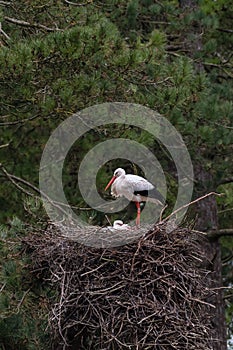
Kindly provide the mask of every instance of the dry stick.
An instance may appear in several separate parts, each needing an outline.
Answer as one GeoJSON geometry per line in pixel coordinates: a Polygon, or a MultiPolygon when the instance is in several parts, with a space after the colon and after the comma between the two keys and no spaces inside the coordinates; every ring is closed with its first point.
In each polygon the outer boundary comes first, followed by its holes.
{"type": "MultiPolygon", "coordinates": [[[[5,32],[2,28],[2,25],[0,21],[0,34],[4,35],[7,40],[10,40],[10,38],[5,32]]],[[[0,4],[1,6],[1,2],[0,4]]]]}
{"type": "Polygon", "coordinates": [[[61,29],[57,28],[51,28],[41,24],[37,23],[31,23],[21,20],[13,18],[6,16],[3,18],[8,22],[18,25],[27,27],[38,28],[45,30],[49,32],[59,31],[63,31],[61,29]]]}
{"type": "Polygon", "coordinates": [[[69,206],[71,205],[63,203],[56,201],[54,201],[47,195],[42,191],[32,184],[27,181],[12,174],[8,173],[8,172],[4,166],[0,163],[0,169],[2,169],[2,171],[11,182],[22,192],[32,197],[36,196],[33,193],[29,192],[19,185],[16,181],[20,182],[32,189],[40,195],[46,198],[50,204],[57,208],[62,212],[67,215],[67,212],[60,207],[61,206],[67,207],[80,210],[84,210],[89,211],[87,210],[92,210],[92,208],[82,208],[74,206],[69,206]]]}
{"type": "Polygon", "coordinates": [[[159,223],[160,222],[162,221],[162,216],[165,210],[168,206],[169,205],[165,205],[162,209],[160,213],[159,223]]]}
{"type": "Polygon", "coordinates": [[[212,230],[208,231],[207,235],[209,236],[207,237],[214,237],[229,236],[233,236],[233,229],[231,228],[227,229],[220,229],[216,231],[217,230],[212,230]]]}
{"type": "Polygon", "coordinates": [[[83,6],[89,5],[92,1],[90,0],[86,2],[88,3],[76,3],[66,0],[64,0],[64,2],[70,5],[76,6],[80,6],[78,7],[83,6]]]}
{"type": "Polygon", "coordinates": [[[32,288],[30,288],[26,290],[23,295],[18,305],[17,306],[17,310],[16,314],[18,314],[20,312],[20,308],[25,299],[26,295],[28,294],[31,289],[32,288]]]}
{"type": "MultiPolygon", "coordinates": [[[[33,120],[41,116],[39,115],[41,114],[36,114],[36,115],[31,117],[20,120],[12,121],[0,122],[0,126],[7,126],[21,124],[25,123],[25,122],[33,120]]],[[[5,117],[7,117],[6,115],[5,117]]]]}
{"type": "Polygon", "coordinates": [[[224,196],[224,193],[220,193],[220,194],[215,192],[211,192],[203,196],[198,198],[195,200],[188,203],[177,209],[168,216],[162,221],[162,223],[166,222],[166,221],[179,212],[183,209],[189,207],[189,206],[198,202],[205,198],[210,197],[208,196],[214,195],[219,197],[224,196]]]}
{"type": "Polygon", "coordinates": [[[22,179],[8,173],[1,163],[0,164],[0,168],[2,171],[6,176],[19,190],[28,195],[33,197],[34,195],[26,190],[15,181],[16,180],[22,183],[23,183],[34,190],[35,191],[45,197],[48,202],[60,210],[63,214],[67,215],[67,212],[64,210],[58,205],[53,202],[46,194],[41,191],[35,186],[31,184],[25,180],[22,179]]]}
{"type": "Polygon", "coordinates": [[[110,225],[112,226],[112,224],[110,220],[106,214],[105,217],[110,225]]]}
{"type": "Polygon", "coordinates": [[[0,5],[10,6],[11,4],[11,2],[1,1],[0,0],[0,5]]]}
{"type": "Polygon", "coordinates": [[[24,193],[30,196],[34,196],[33,195],[32,193],[25,190],[25,189],[15,182],[11,176],[11,173],[10,175],[4,167],[3,167],[1,163],[0,164],[0,168],[2,171],[6,176],[14,185],[17,188],[24,193]]]}
{"type": "Polygon", "coordinates": [[[10,146],[9,145],[9,143],[1,145],[0,144],[0,149],[3,148],[10,146]]]}

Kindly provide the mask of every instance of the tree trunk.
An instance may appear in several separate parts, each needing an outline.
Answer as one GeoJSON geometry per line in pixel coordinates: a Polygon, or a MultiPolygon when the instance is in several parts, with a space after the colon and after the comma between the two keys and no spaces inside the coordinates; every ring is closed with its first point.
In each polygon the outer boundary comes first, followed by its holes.
{"type": "MultiPolygon", "coordinates": [[[[213,326],[212,336],[213,342],[213,350],[227,350],[227,340],[225,316],[225,309],[223,296],[222,279],[221,245],[218,238],[212,238],[206,242],[205,246],[202,247],[206,256],[206,260],[204,263],[204,268],[208,268],[211,272],[210,280],[210,288],[213,288],[215,293],[210,301],[215,307],[213,310],[212,326],[213,326]]],[[[197,215],[196,229],[201,231],[216,230],[218,229],[217,204],[214,196],[210,196],[201,201],[198,202],[196,207],[197,215]]],[[[212,175],[199,166],[196,170],[196,178],[203,187],[203,192],[206,193],[211,186],[212,182],[212,175]]]]}
{"type": "MultiPolygon", "coordinates": [[[[213,330],[212,334],[213,342],[213,350],[227,350],[227,341],[225,315],[223,294],[222,281],[221,245],[218,238],[213,238],[203,247],[206,258],[204,266],[212,271],[210,283],[210,287],[214,288],[216,292],[210,302],[216,307],[213,310],[213,330]]],[[[201,231],[216,230],[218,229],[217,204],[214,196],[210,196],[197,203],[196,208],[197,216],[196,229],[201,231]]],[[[191,58],[195,58],[195,53],[202,48],[201,35],[202,30],[199,24],[195,21],[184,34],[183,43],[184,46],[188,51],[191,58]]],[[[213,187],[213,180],[211,174],[202,167],[197,164],[195,171],[195,176],[198,183],[198,187],[201,191],[200,195],[208,193],[213,187]]],[[[197,10],[198,6],[198,0],[179,0],[179,5],[184,14],[190,12],[197,10]]],[[[201,63],[197,63],[195,66],[197,73],[204,69],[201,63]]]]}

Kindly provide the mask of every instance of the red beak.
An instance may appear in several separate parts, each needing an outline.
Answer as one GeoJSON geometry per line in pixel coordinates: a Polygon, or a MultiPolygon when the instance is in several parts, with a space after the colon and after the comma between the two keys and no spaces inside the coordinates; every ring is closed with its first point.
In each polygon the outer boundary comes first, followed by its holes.
{"type": "Polygon", "coordinates": [[[109,182],[105,188],[105,191],[110,187],[115,180],[116,178],[116,176],[113,176],[111,180],[109,182]]]}

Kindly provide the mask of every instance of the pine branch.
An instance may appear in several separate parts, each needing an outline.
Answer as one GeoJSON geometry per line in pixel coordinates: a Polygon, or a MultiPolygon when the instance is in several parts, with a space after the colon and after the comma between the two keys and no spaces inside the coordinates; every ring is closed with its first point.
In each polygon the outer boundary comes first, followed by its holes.
{"type": "Polygon", "coordinates": [[[21,120],[11,121],[2,122],[1,121],[0,126],[6,126],[13,125],[22,124],[28,121],[34,120],[35,119],[41,116],[42,115],[37,114],[37,115],[27,118],[21,120]]]}
{"type": "Polygon", "coordinates": [[[230,177],[231,178],[226,178],[221,180],[218,182],[218,186],[221,185],[232,183],[233,183],[233,176],[232,178],[230,177]]]}
{"type": "Polygon", "coordinates": [[[218,31],[228,33],[233,33],[233,30],[229,29],[219,28],[217,28],[218,31]]]}
{"type": "Polygon", "coordinates": [[[32,23],[17,19],[6,16],[3,18],[8,22],[18,25],[26,27],[29,27],[42,29],[47,31],[49,32],[60,31],[63,29],[55,28],[51,28],[41,24],[37,23],[32,23]]]}
{"type": "Polygon", "coordinates": [[[233,208],[229,208],[225,209],[218,211],[218,214],[222,214],[230,211],[233,211],[233,208]]]}
{"type": "Polygon", "coordinates": [[[207,237],[210,238],[219,238],[223,236],[233,236],[233,228],[229,228],[231,229],[226,229],[212,230],[207,232],[207,237]]]}
{"type": "Polygon", "coordinates": [[[228,129],[233,130],[233,127],[228,126],[220,123],[215,122],[213,123],[212,124],[223,127],[224,128],[228,129]]]}
{"type": "Polygon", "coordinates": [[[92,210],[92,208],[82,208],[63,203],[56,201],[54,201],[37,187],[24,179],[21,178],[9,173],[4,166],[0,163],[0,169],[8,180],[19,190],[23,193],[31,197],[35,197],[35,194],[26,190],[25,189],[25,188],[19,185],[18,182],[28,187],[43,197],[52,205],[57,208],[62,212],[67,215],[67,212],[61,207],[68,207],[74,209],[88,211],[88,210],[92,210]]]}
{"type": "Polygon", "coordinates": [[[0,34],[1,34],[8,40],[10,40],[10,38],[5,32],[2,28],[2,25],[0,21],[0,34]]]}
{"type": "Polygon", "coordinates": [[[93,0],[90,0],[85,3],[76,3],[66,0],[64,0],[65,3],[70,5],[77,6],[85,6],[93,2],[91,1],[93,0]]]}
{"type": "Polygon", "coordinates": [[[6,6],[10,6],[12,3],[11,2],[1,1],[0,0],[0,5],[6,6]]]}
{"type": "Polygon", "coordinates": [[[3,148],[5,148],[9,146],[9,143],[1,145],[0,144],[0,149],[3,148]]]}

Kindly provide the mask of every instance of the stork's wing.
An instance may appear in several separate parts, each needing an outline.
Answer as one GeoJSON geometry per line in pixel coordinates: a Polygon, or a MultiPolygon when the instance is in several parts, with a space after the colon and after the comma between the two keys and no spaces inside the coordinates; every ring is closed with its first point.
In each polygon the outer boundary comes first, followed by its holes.
{"type": "Polygon", "coordinates": [[[159,191],[157,190],[156,186],[155,186],[145,179],[141,177],[134,175],[129,175],[130,177],[130,179],[129,179],[132,185],[134,194],[137,195],[137,194],[150,198],[154,198],[158,200],[162,203],[166,202],[165,201],[163,197],[159,191]]]}
{"type": "Polygon", "coordinates": [[[131,187],[133,190],[134,191],[148,191],[153,189],[155,187],[150,182],[143,178],[139,176],[135,175],[127,174],[126,177],[128,182],[130,182],[131,187]]]}

